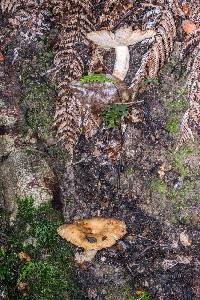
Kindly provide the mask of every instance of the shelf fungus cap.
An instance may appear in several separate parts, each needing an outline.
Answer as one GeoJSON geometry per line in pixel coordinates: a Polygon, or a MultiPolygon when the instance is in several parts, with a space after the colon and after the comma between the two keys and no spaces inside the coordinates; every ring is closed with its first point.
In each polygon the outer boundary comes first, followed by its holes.
{"type": "Polygon", "coordinates": [[[115,67],[114,65],[113,75],[122,80],[124,80],[125,77],[129,68],[129,63],[130,57],[129,53],[128,46],[133,45],[145,39],[153,37],[156,33],[153,29],[145,30],[139,30],[141,29],[134,30],[130,27],[123,27],[118,29],[115,33],[106,30],[96,31],[91,32],[87,34],[87,38],[92,41],[100,47],[103,48],[115,48],[116,56],[115,67]]]}
{"type": "Polygon", "coordinates": [[[113,246],[116,242],[116,241],[122,237],[126,234],[126,227],[125,222],[110,218],[104,218],[96,217],[91,219],[85,219],[77,221],[72,224],[66,224],[59,227],[57,231],[60,236],[75,245],[84,248],[85,251],[95,250],[97,251],[109,247],[113,246]]]}

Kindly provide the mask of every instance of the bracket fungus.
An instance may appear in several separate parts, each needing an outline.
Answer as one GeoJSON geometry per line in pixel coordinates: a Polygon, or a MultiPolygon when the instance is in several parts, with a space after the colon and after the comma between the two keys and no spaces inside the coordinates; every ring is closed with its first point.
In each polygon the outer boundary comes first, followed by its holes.
{"type": "Polygon", "coordinates": [[[127,73],[129,68],[129,64],[130,56],[128,46],[133,45],[145,39],[153,37],[156,33],[153,29],[145,30],[139,30],[141,29],[134,30],[130,27],[123,27],[118,29],[115,33],[106,30],[94,31],[87,34],[87,38],[92,41],[100,47],[109,49],[110,48],[115,48],[116,58],[113,73],[113,75],[123,81],[127,73]]]}
{"type": "Polygon", "coordinates": [[[116,242],[116,241],[122,237],[126,234],[126,226],[124,222],[111,218],[107,218],[95,217],[91,219],[85,219],[76,221],[72,224],[65,224],[60,226],[57,231],[60,236],[75,245],[84,248],[84,253],[83,257],[78,261],[81,262],[90,261],[95,255],[97,251],[106,248],[113,246],[116,242]]]}

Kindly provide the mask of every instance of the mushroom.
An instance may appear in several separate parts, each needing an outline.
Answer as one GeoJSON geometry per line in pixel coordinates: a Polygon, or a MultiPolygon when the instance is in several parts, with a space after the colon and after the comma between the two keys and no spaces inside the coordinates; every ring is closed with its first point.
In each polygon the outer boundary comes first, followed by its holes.
{"type": "Polygon", "coordinates": [[[98,250],[109,247],[113,246],[116,242],[119,239],[126,234],[126,227],[125,222],[110,218],[95,217],[91,219],[85,219],[76,221],[72,224],[65,224],[60,226],[57,231],[60,236],[75,245],[84,248],[84,255],[78,257],[78,261],[82,263],[86,261],[90,261],[95,255],[98,250]]]}
{"type": "Polygon", "coordinates": [[[87,38],[102,48],[115,48],[116,58],[113,73],[113,75],[123,81],[128,71],[129,67],[129,62],[130,58],[128,46],[133,45],[145,39],[153,37],[156,33],[155,31],[150,29],[148,30],[139,30],[141,29],[134,30],[130,27],[123,27],[118,29],[115,33],[106,30],[96,31],[91,32],[87,34],[87,38]]]}

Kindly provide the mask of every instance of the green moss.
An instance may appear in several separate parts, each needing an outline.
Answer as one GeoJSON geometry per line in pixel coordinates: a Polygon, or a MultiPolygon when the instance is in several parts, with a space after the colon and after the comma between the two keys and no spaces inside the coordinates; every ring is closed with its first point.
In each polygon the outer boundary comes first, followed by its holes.
{"type": "Polygon", "coordinates": [[[167,106],[168,110],[172,112],[179,112],[187,110],[188,106],[188,102],[187,101],[186,96],[184,96],[181,94],[182,95],[175,100],[168,103],[167,106]]]}
{"type": "Polygon", "coordinates": [[[187,110],[188,106],[187,95],[187,90],[184,88],[180,88],[177,92],[177,98],[175,99],[169,100],[168,98],[166,102],[165,101],[165,106],[169,114],[169,119],[166,125],[166,129],[172,134],[176,134],[179,130],[180,128],[180,124],[183,113],[187,110]]]}
{"type": "Polygon", "coordinates": [[[153,193],[152,197],[155,197],[156,195],[157,194],[162,197],[162,204],[168,202],[172,208],[171,210],[172,214],[171,217],[171,221],[176,222],[180,219],[180,212],[186,211],[185,212],[185,216],[188,210],[192,207],[193,203],[197,197],[198,193],[197,184],[198,180],[195,176],[187,179],[184,179],[181,186],[176,188],[173,186],[167,185],[165,182],[158,178],[154,178],[151,182],[151,192],[153,193]]]}
{"type": "Polygon", "coordinates": [[[150,78],[152,79],[148,79],[144,80],[144,84],[155,85],[156,85],[156,86],[160,84],[160,83],[158,78],[150,78]]]}
{"type": "Polygon", "coordinates": [[[108,78],[107,78],[105,74],[90,74],[85,76],[84,76],[80,79],[80,83],[83,84],[84,84],[92,82],[110,82],[114,83],[114,81],[108,78]]]}
{"type": "Polygon", "coordinates": [[[109,105],[107,109],[103,112],[103,119],[106,127],[109,128],[114,128],[119,126],[122,119],[124,117],[128,115],[128,105],[126,104],[111,104],[113,105],[109,105]]]}
{"type": "Polygon", "coordinates": [[[133,168],[129,168],[127,171],[127,175],[130,177],[134,175],[136,172],[137,171],[133,168]]]}
{"type": "Polygon", "coordinates": [[[73,265],[73,252],[71,247],[57,235],[57,227],[64,223],[61,215],[50,207],[48,204],[43,205],[36,209],[33,205],[33,200],[30,196],[29,198],[17,200],[18,206],[17,218],[12,226],[7,222],[7,229],[9,233],[7,240],[1,249],[0,254],[0,276],[3,281],[9,299],[15,300],[27,299],[36,300],[47,300],[51,299],[60,300],[65,299],[68,294],[68,299],[79,299],[77,286],[75,282],[75,275],[73,265]],[[26,253],[32,259],[29,261],[22,261],[19,257],[20,252],[26,253]],[[18,290],[19,283],[24,283],[28,286],[26,290],[18,290]]]}
{"type": "Polygon", "coordinates": [[[168,122],[166,126],[167,131],[169,131],[169,133],[173,134],[177,133],[180,127],[180,122],[175,115],[173,115],[168,122]]]}
{"type": "Polygon", "coordinates": [[[167,195],[168,191],[168,190],[167,186],[165,182],[158,178],[154,178],[156,179],[153,179],[151,183],[151,187],[152,191],[157,192],[162,195],[165,196],[167,195]]]}
{"type": "Polygon", "coordinates": [[[200,193],[196,195],[196,200],[200,202],[200,193]]]}
{"type": "Polygon", "coordinates": [[[172,152],[171,157],[173,169],[179,172],[179,173],[181,177],[185,177],[189,175],[190,173],[189,167],[187,163],[186,164],[185,159],[189,157],[193,153],[194,149],[194,148],[191,144],[187,144],[185,145],[184,145],[177,151],[172,152]]]}
{"type": "Polygon", "coordinates": [[[53,54],[50,49],[47,42],[46,44],[41,40],[40,50],[35,57],[30,60],[25,58],[22,68],[22,73],[21,80],[23,91],[22,106],[26,107],[26,112],[25,117],[27,129],[30,128],[38,133],[41,138],[47,139],[51,135],[53,120],[53,99],[55,96],[55,88],[47,80],[44,75],[53,64],[53,54]]]}
{"type": "Polygon", "coordinates": [[[180,189],[173,189],[171,193],[172,197],[172,200],[173,198],[175,202],[177,198],[178,197],[182,199],[188,199],[188,198],[190,194],[194,189],[196,185],[196,181],[194,180],[187,180],[180,189]]]}

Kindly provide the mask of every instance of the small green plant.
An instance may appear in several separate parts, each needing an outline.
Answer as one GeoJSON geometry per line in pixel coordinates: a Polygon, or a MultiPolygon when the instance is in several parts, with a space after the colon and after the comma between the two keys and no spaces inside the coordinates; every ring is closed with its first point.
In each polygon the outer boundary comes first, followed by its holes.
{"type": "Polygon", "coordinates": [[[7,235],[7,239],[0,249],[0,278],[3,284],[6,293],[9,299],[16,300],[54,300],[70,299],[77,300],[81,298],[78,295],[78,287],[75,281],[75,277],[72,258],[73,254],[72,248],[63,240],[57,235],[57,229],[64,221],[60,213],[56,211],[48,204],[44,204],[37,208],[33,206],[33,200],[31,196],[24,199],[17,198],[18,211],[16,219],[13,225],[9,225],[9,219],[5,217],[1,218],[0,225],[3,230],[7,235]],[[29,259],[21,259],[19,253],[23,253],[29,259]]]}
{"type": "Polygon", "coordinates": [[[107,78],[105,74],[97,74],[91,73],[93,74],[86,75],[81,78],[80,81],[81,84],[84,84],[92,82],[110,82],[114,83],[114,81],[108,78],[107,78]]]}
{"type": "Polygon", "coordinates": [[[122,119],[124,117],[128,115],[128,105],[126,104],[111,104],[113,105],[109,105],[107,109],[103,112],[103,119],[106,127],[109,128],[114,128],[119,126],[122,119]]]}

